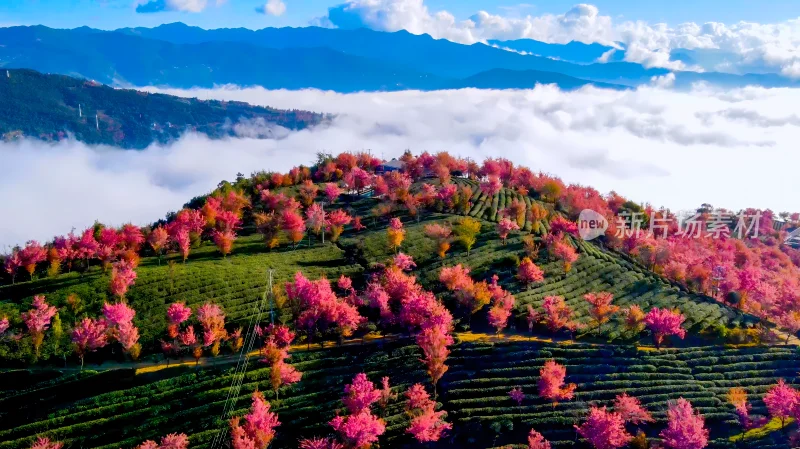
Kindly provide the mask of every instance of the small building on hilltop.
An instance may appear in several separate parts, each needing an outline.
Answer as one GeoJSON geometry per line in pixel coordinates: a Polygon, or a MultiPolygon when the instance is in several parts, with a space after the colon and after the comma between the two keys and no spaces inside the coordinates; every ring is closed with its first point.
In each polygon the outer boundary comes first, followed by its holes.
{"type": "Polygon", "coordinates": [[[389,161],[385,161],[380,165],[376,169],[376,173],[379,174],[396,171],[403,171],[405,164],[404,162],[394,158],[389,161]]]}

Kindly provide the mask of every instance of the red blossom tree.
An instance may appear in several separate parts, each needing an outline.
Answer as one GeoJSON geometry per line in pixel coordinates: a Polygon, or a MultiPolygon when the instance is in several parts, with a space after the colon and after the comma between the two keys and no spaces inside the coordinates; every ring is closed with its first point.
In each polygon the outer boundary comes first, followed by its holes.
{"type": "Polygon", "coordinates": [[[333,183],[326,183],[325,185],[324,192],[326,199],[331,204],[335,203],[341,194],[341,190],[337,184],[333,183]]]}
{"type": "Polygon", "coordinates": [[[242,420],[240,417],[235,417],[230,421],[231,433],[231,445],[233,449],[266,449],[275,437],[275,428],[281,424],[276,414],[270,410],[271,406],[264,398],[261,392],[255,391],[252,396],[252,403],[249,414],[244,416],[244,425],[240,424],[242,420]]]}
{"type": "Polygon", "coordinates": [[[33,308],[27,312],[21,314],[21,319],[25,324],[32,339],[33,344],[36,357],[38,358],[40,348],[44,338],[44,333],[50,326],[51,321],[57,312],[56,308],[47,304],[43,295],[35,295],[32,304],[33,308]]]}
{"type": "Polygon", "coordinates": [[[166,247],[169,237],[168,231],[162,227],[158,227],[152,231],[148,236],[147,240],[149,244],[153,250],[158,256],[159,266],[161,261],[161,256],[164,248],[166,247]]]}
{"type": "Polygon", "coordinates": [[[553,243],[551,247],[551,252],[555,258],[563,262],[565,272],[569,272],[573,263],[578,260],[578,255],[575,249],[568,243],[562,240],[558,240],[553,243]]]}
{"type": "Polygon", "coordinates": [[[620,415],[624,422],[636,425],[646,422],[653,422],[654,420],[649,412],[643,408],[640,402],[637,398],[630,396],[625,393],[616,396],[614,403],[614,411],[620,415]]]}
{"type": "Polygon", "coordinates": [[[586,422],[579,427],[576,426],[578,433],[583,437],[596,449],[615,449],[626,445],[633,437],[625,431],[623,418],[619,413],[607,411],[606,407],[600,408],[593,406],[590,409],[586,422]]]}
{"type": "Polygon", "coordinates": [[[520,263],[517,275],[518,279],[527,287],[534,283],[542,282],[544,279],[544,274],[543,270],[533,263],[529,257],[525,257],[520,263]]]}
{"type": "Polygon", "coordinates": [[[543,435],[533,429],[531,429],[528,436],[528,449],[551,449],[551,445],[543,436],[543,435]]]}
{"type": "Polygon", "coordinates": [[[48,438],[44,437],[38,437],[32,444],[29,449],[62,449],[64,443],[60,442],[52,441],[48,438]]]}
{"type": "Polygon", "coordinates": [[[695,412],[689,402],[680,397],[677,401],[670,401],[667,413],[668,421],[667,428],[660,433],[664,445],[669,448],[674,449],[701,449],[706,447],[708,443],[709,431],[705,428],[703,415],[695,412]]]}
{"type": "Polygon", "coordinates": [[[548,360],[540,371],[540,377],[538,384],[539,395],[544,398],[552,401],[554,407],[559,401],[572,399],[577,385],[571,384],[565,385],[566,367],[557,363],[553,360],[548,360]]]}
{"type": "Polygon", "coordinates": [[[389,226],[387,229],[387,235],[389,246],[396,252],[399,248],[403,241],[405,237],[405,232],[402,221],[398,218],[395,217],[390,220],[389,226]]]}
{"type": "Polygon", "coordinates": [[[437,223],[425,225],[424,231],[426,236],[436,242],[437,246],[437,253],[440,258],[444,258],[447,252],[450,248],[450,238],[452,234],[452,229],[448,226],[437,223]]]}
{"type": "Polygon", "coordinates": [[[350,224],[352,220],[351,216],[341,209],[338,209],[329,214],[328,219],[328,224],[331,234],[331,241],[336,243],[343,232],[345,226],[350,224]]]}
{"type": "Polygon", "coordinates": [[[660,349],[660,346],[666,336],[674,335],[682,339],[685,337],[686,332],[681,326],[685,319],[683,315],[676,311],[654,307],[644,318],[644,322],[653,334],[653,338],[657,349],[660,349]]]}
{"type": "Polygon", "coordinates": [[[204,304],[197,309],[197,316],[203,329],[203,347],[211,347],[211,354],[215,356],[218,355],[220,342],[227,337],[227,332],[225,328],[225,316],[221,308],[217,305],[209,302],[204,304]]]}
{"type": "Polygon", "coordinates": [[[782,429],[785,426],[787,418],[793,416],[800,404],[800,393],[785,383],[783,379],[780,379],[777,384],[771,387],[764,396],[764,402],[771,416],[780,420],[782,429]]]}
{"type": "Polygon", "coordinates": [[[373,415],[370,409],[371,405],[380,399],[380,393],[366,377],[365,373],[359,373],[354,379],[353,383],[345,387],[345,395],[343,401],[349,412],[348,417],[336,416],[330,423],[347,449],[355,449],[368,448],[374,443],[378,441],[378,437],[385,432],[385,423],[379,418],[373,415]]]}
{"type": "Polygon", "coordinates": [[[497,225],[497,230],[500,237],[504,245],[508,236],[511,231],[515,231],[520,229],[520,228],[516,221],[513,221],[507,218],[502,218],[497,225]]]}
{"type": "Polygon", "coordinates": [[[544,315],[543,316],[545,324],[551,331],[555,332],[564,329],[573,332],[581,326],[573,320],[573,311],[565,302],[564,298],[560,296],[546,296],[543,302],[544,315]]]}
{"type": "Polygon", "coordinates": [[[22,265],[28,273],[31,280],[36,269],[37,264],[44,262],[47,258],[47,250],[40,244],[36,241],[29,241],[19,252],[19,257],[22,265]]]}
{"type": "Polygon", "coordinates": [[[525,398],[525,396],[521,388],[520,387],[516,387],[514,388],[508,392],[510,398],[516,402],[517,404],[521,406],[525,398]]]}
{"type": "Polygon", "coordinates": [[[294,210],[284,210],[281,217],[282,225],[290,240],[296,249],[298,243],[302,240],[306,229],[306,224],[302,217],[294,210]]]}
{"type": "Polygon", "coordinates": [[[75,346],[76,353],[79,357],[81,362],[81,369],[83,368],[85,355],[89,352],[92,352],[106,345],[108,341],[108,336],[107,334],[108,328],[104,320],[97,320],[89,318],[85,318],[76,325],[71,334],[71,339],[75,346]]]}
{"type": "Polygon", "coordinates": [[[597,324],[598,328],[598,332],[600,332],[602,325],[608,321],[612,315],[618,312],[620,308],[617,306],[611,304],[613,300],[613,294],[606,292],[594,292],[584,295],[584,299],[591,305],[589,312],[592,317],[597,324]]]}
{"type": "Polygon", "coordinates": [[[440,440],[444,432],[452,429],[452,424],[445,422],[443,417],[447,414],[443,411],[436,411],[436,402],[432,400],[422,384],[419,383],[412,386],[406,393],[407,400],[405,408],[407,414],[412,418],[406,433],[413,435],[416,440],[422,443],[432,442],[440,440]]]}
{"type": "Polygon", "coordinates": [[[137,276],[132,263],[125,261],[121,261],[114,263],[110,277],[109,290],[113,295],[123,299],[131,285],[133,285],[137,276]]]}

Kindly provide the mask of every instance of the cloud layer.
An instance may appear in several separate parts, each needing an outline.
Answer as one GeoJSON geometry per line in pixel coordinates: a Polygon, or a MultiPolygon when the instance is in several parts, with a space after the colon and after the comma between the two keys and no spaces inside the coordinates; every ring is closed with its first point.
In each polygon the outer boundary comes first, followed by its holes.
{"type": "MultiPolygon", "coordinates": [[[[142,224],[157,220],[195,196],[212,190],[219,181],[262,169],[285,171],[293,165],[312,162],[317,151],[335,152],[368,150],[386,158],[400,155],[405,149],[449,152],[478,159],[503,156],[525,166],[561,176],[565,181],[590,185],[605,193],[613,189],[634,200],[683,210],[705,202],[734,209],[753,206],[784,210],[800,210],[800,179],[795,175],[800,162],[795,143],[800,140],[800,121],[791,106],[800,102],[800,90],[751,88],[723,92],[699,86],[690,92],[677,92],[654,86],[623,92],[591,88],[564,93],[551,85],[523,91],[460,90],[456,91],[341,94],[311,90],[293,91],[227,87],[210,90],[160,90],[171,94],[246,101],[275,107],[305,109],[338,114],[331,124],[310,130],[276,133],[279,139],[259,140],[248,137],[215,141],[191,134],[168,146],[153,146],[143,151],[125,151],[108,148],[91,148],[76,142],[49,144],[33,141],[0,144],[0,216],[11,217],[0,221],[0,247],[34,238],[41,240],[92,224],[95,219],[116,225],[129,221],[142,224]]],[[[240,136],[263,135],[264,123],[237,124],[240,136]]]]}
{"type": "Polygon", "coordinates": [[[403,29],[416,34],[428,33],[432,36],[467,44],[495,39],[503,40],[526,38],[552,43],[566,43],[573,41],[618,46],[618,42],[625,45],[625,60],[644,64],[649,67],[664,67],[674,69],[697,69],[695,63],[670,60],[670,49],[717,50],[714,55],[696,62],[708,70],[739,72],[767,70],[800,79],[800,17],[780,23],[768,24],[741,22],[730,24],[711,22],[700,24],[690,22],[672,26],[662,23],[653,24],[642,21],[628,21],[616,22],[609,16],[601,14],[595,5],[579,3],[563,14],[528,15],[523,17],[496,15],[480,10],[467,19],[459,20],[447,11],[431,11],[422,0],[350,0],[330,9],[327,16],[317,19],[315,23],[332,27],[355,28],[362,26],[384,31],[397,31],[403,29]]]}

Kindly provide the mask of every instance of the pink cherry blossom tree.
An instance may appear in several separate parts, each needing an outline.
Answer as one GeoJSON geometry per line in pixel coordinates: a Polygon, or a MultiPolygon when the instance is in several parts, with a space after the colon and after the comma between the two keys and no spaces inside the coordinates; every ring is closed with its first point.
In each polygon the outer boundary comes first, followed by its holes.
{"type": "Polygon", "coordinates": [[[412,418],[406,433],[413,435],[416,440],[423,443],[439,441],[445,432],[453,428],[451,423],[444,422],[445,411],[436,411],[436,402],[432,400],[422,384],[417,383],[410,388],[406,393],[407,401],[405,406],[407,414],[412,418]]]}
{"type": "Polygon", "coordinates": [[[694,411],[691,404],[683,398],[680,398],[676,401],[670,401],[667,413],[668,421],[667,428],[660,433],[664,445],[669,448],[674,449],[703,449],[708,445],[709,431],[705,428],[704,419],[702,415],[694,411]]]}
{"type": "Polygon", "coordinates": [[[519,405],[521,406],[525,398],[525,396],[521,388],[522,387],[516,387],[509,391],[509,397],[519,405]]]}
{"type": "Polygon", "coordinates": [[[331,234],[331,241],[336,243],[344,230],[344,226],[349,225],[352,221],[352,217],[344,211],[340,209],[337,209],[329,214],[327,224],[331,234]]]}
{"type": "Polygon", "coordinates": [[[643,321],[653,335],[654,342],[658,350],[666,336],[674,335],[682,339],[685,337],[686,332],[681,326],[686,318],[679,312],[666,309],[660,309],[655,307],[648,312],[643,321]]]}
{"type": "Polygon", "coordinates": [[[614,403],[614,412],[619,414],[624,422],[636,425],[646,422],[653,422],[654,420],[649,412],[643,408],[640,402],[637,398],[627,395],[627,393],[623,393],[616,396],[614,403]]]}
{"type": "Polygon", "coordinates": [[[551,449],[550,443],[544,438],[542,434],[533,429],[531,429],[528,436],[528,449],[551,449]]]}
{"type": "Polygon", "coordinates": [[[576,426],[578,433],[583,437],[596,449],[615,449],[626,445],[633,437],[625,430],[623,417],[618,413],[614,412],[609,412],[606,407],[599,408],[592,405],[585,423],[580,426],[576,426]]]}
{"type": "Polygon", "coordinates": [[[132,263],[123,260],[114,263],[110,277],[109,290],[113,295],[123,300],[130,286],[133,285],[137,276],[132,263]]]}
{"type": "Polygon", "coordinates": [[[500,220],[497,225],[497,230],[500,237],[504,245],[508,236],[511,231],[516,231],[520,229],[516,221],[511,220],[507,217],[500,220]]]}
{"type": "Polygon", "coordinates": [[[71,338],[75,346],[76,353],[81,360],[81,370],[84,365],[84,358],[87,353],[95,351],[106,345],[108,341],[108,329],[105,321],[88,318],[83,318],[72,331],[71,338]]]}
{"type": "Polygon", "coordinates": [[[29,274],[29,278],[32,280],[37,264],[44,262],[47,258],[47,250],[40,244],[36,241],[29,241],[19,252],[19,256],[21,260],[21,264],[29,274]]]}
{"type": "Polygon", "coordinates": [[[558,401],[573,399],[576,384],[571,384],[565,385],[566,367],[557,363],[553,360],[548,360],[540,371],[540,377],[538,384],[539,395],[544,398],[552,401],[554,408],[558,401]]]}
{"type": "Polygon", "coordinates": [[[196,313],[199,321],[203,329],[203,347],[210,347],[211,354],[215,356],[219,354],[219,350],[220,342],[227,337],[227,332],[225,328],[225,315],[220,307],[214,303],[207,302],[198,308],[196,313]]]}
{"type": "Polygon", "coordinates": [[[785,383],[783,379],[780,379],[777,384],[771,387],[764,396],[764,402],[771,416],[780,420],[782,428],[785,427],[786,419],[792,416],[794,411],[800,406],[800,393],[785,383]]]}
{"type": "Polygon", "coordinates": [[[544,280],[544,271],[536,265],[529,257],[525,257],[520,263],[517,274],[518,279],[527,287],[534,283],[538,283],[544,280]]]}
{"type": "Polygon", "coordinates": [[[385,423],[379,418],[373,415],[369,407],[380,399],[380,391],[374,388],[373,384],[366,378],[366,374],[360,373],[354,379],[353,383],[345,387],[345,395],[343,401],[348,410],[349,415],[345,417],[338,415],[329,423],[338,434],[345,447],[349,449],[367,448],[378,441],[379,436],[385,432],[385,423]]]}
{"type": "Polygon", "coordinates": [[[33,308],[27,312],[21,314],[21,318],[25,324],[32,339],[33,344],[36,357],[38,358],[41,345],[43,343],[45,331],[50,327],[51,321],[57,312],[56,308],[47,304],[44,296],[38,295],[34,297],[32,304],[33,308]]]}
{"type": "Polygon", "coordinates": [[[161,261],[161,257],[169,239],[169,235],[167,230],[162,227],[158,227],[152,230],[148,236],[147,240],[149,244],[158,257],[159,266],[161,261]]]}
{"type": "Polygon", "coordinates": [[[264,398],[261,392],[255,391],[252,396],[252,404],[249,413],[242,418],[238,417],[234,417],[230,422],[231,432],[231,447],[234,449],[264,449],[268,447],[274,438],[276,432],[275,428],[281,424],[276,414],[270,410],[271,406],[264,398]],[[245,424],[240,424],[243,419],[245,424]]]}
{"type": "Polygon", "coordinates": [[[337,184],[333,183],[326,183],[325,185],[324,192],[326,199],[331,204],[335,203],[341,194],[341,190],[337,184]]]}
{"type": "Polygon", "coordinates": [[[38,437],[32,444],[29,449],[62,449],[64,443],[60,442],[52,441],[46,437],[38,437]]]}

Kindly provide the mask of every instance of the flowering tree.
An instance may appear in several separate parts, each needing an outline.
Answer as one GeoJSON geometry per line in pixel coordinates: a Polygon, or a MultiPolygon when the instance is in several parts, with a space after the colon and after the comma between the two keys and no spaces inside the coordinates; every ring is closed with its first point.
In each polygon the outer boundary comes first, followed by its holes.
{"type": "Polygon", "coordinates": [[[551,331],[555,332],[564,329],[573,332],[580,327],[578,323],[572,320],[573,311],[565,302],[563,296],[548,296],[544,298],[542,306],[544,310],[544,320],[545,324],[551,331]]]}
{"type": "Polygon", "coordinates": [[[330,229],[331,235],[331,241],[336,243],[343,232],[345,226],[351,223],[352,217],[344,211],[340,209],[338,209],[329,214],[328,219],[328,225],[330,229]]]}
{"type": "Polygon", "coordinates": [[[19,257],[22,265],[28,273],[31,281],[37,265],[47,259],[47,250],[36,241],[29,241],[22,250],[19,251],[19,257]]]}
{"type": "Polygon", "coordinates": [[[337,327],[340,335],[344,337],[351,335],[353,331],[363,320],[356,307],[338,298],[332,290],[330,282],[324,278],[313,281],[306,278],[299,270],[295,275],[295,282],[286,284],[286,290],[289,300],[293,301],[299,311],[296,319],[297,329],[303,329],[307,333],[309,344],[316,330],[324,331],[330,328],[337,327]]]}
{"type": "Polygon", "coordinates": [[[359,167],[355,167],[344,176],[343,180],[347,188],[351,190],[355,190],[357,195],[360,195],[363,190],[372,184],[373,178],[369,173],[359,167]]]}
{"type": "Polygon", "coordinates": [[[262,349],[262,353],[265,357],[265,361],[270,365],[270,378],[273,389],[277,398],[281,386],[298,382],[302,378],[302,373],[298,371],[292,366],[284,362],[289,356],[288,349],[295,336],[286,326],[281,325],[277,326],[271,325],[267,327],[268,337],[265,345],[262,349]]]}
{"type": "Polygon", "coordinates": [[[578,254],[574,248],[563,240],[559,240],[554,242],[550,249],[555,258],[563,262],[565,272],[569,272],[573,263],[578,260],[578,254]]]}
{"type": "Polygon", "coordinates": [[[114,263],[110,278],[109,290],[113,295],[123,299],[130,286],[134,284],[137,275],[133,268],[132,263],[125,261],[121,261],[114,263]]]}
{"type": "MultiPolygon", "coordinates": [[[[751,406],[747,399],[747,393],[743,387],[732,387],[726,395],[727,400],[734,408],[743,430],[741,440],[744,440],[744,431],[763,426],[768,421],[766,417],[752,416],[750,414],[751,406]]],[[[797,407],[795,407],[795,417],[797,413],[797,407]]]]}
{"type": "Polygon", "coordinates": [[[339,435],[346,448],[351,449],[368,448],[374,443],[378,441],[378,437],[385,432],[385,423],[379,418],[373,415],[370,408],[372,404],[378,401],[381,395],[379,390],[375,389],[373,384],[367,379],[365,373],[359,373],[354,379],[353,383],[345,387],[345,395],[343,401],[349,412],[348,417],[337,416],[329,423],[339,435]]]}
{"type": "Polygon", "coordinates": [[[627,393],[623,393],[616,396],[614,403],[614,412],[618,413],[624,422],[636,425],[646,422],[653,422],[654,420],[649,412],[643,408],[640,402],[637,398],[627,395],[627,393]]]}
{"type": "Polygon", "coordinates": [[[422,384],[417,383],[410,388],[406,393],[407,401],[405,406],[407,414],[411,417],[411,423],[405,432],[413,435],[416,440],[422,443],[439,441],[445,431],[452,429],[452,424],[445,422],[443,417],[447,414],[443,411],[436,411],[436,403],[432,400],[422,384]]]}
{"type": "Polygon", "coordinates": [[[302,239],[306,229],[306,224],[302,217],[294,210],[284,210],[281,217],[282,225],[284,230],[288,235],[289,239],[293,244],[295,249],[302,239]]]}
{"type": "Polygon", "coordinates": [[[120,237],[115,229],[108,227],[104,227],[99,231],[99,235],[97,239],[98,245],[97,256],[100,260],[103,266],[103,269],[106,270],[115,256],[116,256],[117,248],[120,242],[120,237]]]}
{"type": "Polygon", "coordinates": [[[480,183],[480,187],[481,191],[489,197],[491,197],[499,193],[503,186],[501,180],[496,176],[490,175],[485,182],[480,183]]]}
{"type": "Polygon", "coordinates": [[[62,449],[64,443],[52,441],[48,438],[44,437],[38,437],[33,443],[30,447],[30,449],[62,449]]]}
{"type": "Polygon", "coordinates": [[[626,445],[633,437],[625,431],[623,418],[619,413],[607,411],[606,407],[600,408],[593,406],[590,409],[586,422],[581,427],[576,426],[578,433],[582,436],[596,449],[615,449],[626,445]]]}
{"type": "Polygon", "coordinates": [[[153,250],[158,256],[159,266],[161,261],[161,256],[164,248],[166,247],[169,237],[168,231],[162,227],[158,227],[152,231],[148,236],[147,240],[149,244],[153,250]]]}
{"type": "Polygon", "coordinates": [[[387,229],[387,236],[389,245],[396,253],[405,238],[405,232],[402,221],[398,218],[395,217],[390,220],[389,226],[387,229]]]}
{"type": "Polygon", "coordinates": [[[518,279],[527,287],[534,283],[542,282],[544,279],[544,274],[543,270],[533,263],[529,257],[525,257],[520,263],[517,275],[518,279]]]}
{"type": "Polygon", "coordinates": [[[464,267],[460,264],[450,267],[442,267],[440,274],[439,279],[445,286],[448,290],[452,291],[467,290],[471,288],[473,282],[469,274],[470,270],[466,267],[464,267]]]}
{"type": "Polygon", "coordinates": [[[134,360],[138,358],[142,347],[138,344],[139,335],[138,330],[134,325],[132,321],[136,313],[134,309],[122,302],[115,304],[104,303],[103,308],[103,313],[107,322],[111,335],[121,344],[123,348],[134,360]]]}
{"type": "Polygon", "coordinates": [[[488,313],[488,320],[490,325],[496,328],[498,334],[507,326],[508,320],[515,304],[515,297],[500,287],[497,283],[498,277],[494,275],[492,281],[488,288],[491,295],[493,304],[488,313]]]}
{"type": "Polygon", "coordinates": [[[5,271],[11,276],[12,284],[15,282],[15,278],[18,271],[21,266],[22,268],[22,259],[20,258],[19,251],[15,251],[9,255],[5,258],[4,267],[5,271]]]}
{"type": "Polygon", "coordinates": [[[682,397],[675,401],[670,401],[667,413],[668,421],[667,428],[660,433],[663,442],[666,447],[674,449],[701,449],[707,446],[708,442],[709,432],[704,425],[704,419],[702,415],[694,411],[690,403],[682,397]]]}
{"type": "Polygon", "coordinates": [[[508,392],[510,398],[514,401],[519,405],[521,406],[525,398],[525,396],[521,388],[520,387],[516,387],[514,388],[508,392]]]}
{"type": "Polygon", "coordinates": [[[397,393],[393,393],[392,389],[390,385],[388,376],[384,376],[381,380],[380,399],[379,397],[378,404],[385,415],[386,409],[390,401],[397,399],[398,395],[397,393]]]}
{"type": "Polygon", "coordinates": [[[268,249],[275,248],[278,244],[278,235],[281,228],[281,216],[274,211],[269,213],[257,213],[253,216],[257,231],[261,234],[268,249]]]}
{"type": "Polygon", "coordinates": [[[330,438],[312,438],[310,439],[304,439],[300,440],[299,445],[299,449],[344,449],[344,446],[336,441],[330,438]]]}
{"type": "Polygon", "coordinates": [[[324,192],[326,199],[331,204],[335,203],[341,194],[341,190],[337,184],[333,183],[326,183],[325,185],[324,192]]]}
{"type": "MultiPolygon", "coordinates": [[[[323,231],[327,223],[327,214],[319,203],[313,203],[306,211],[306,224],[307,228],[319,236],[321,234],[322,241],[324,244],[324,235],[323,231]]],[[[311,243],[311,237],[309,233],[309,247],[311,243]]]]}
{"type": "Polygon", "coordinates": [[[197,316],[203,329],[203,347],[211,347],[211,353],[214,357],[219,354],[219,346],[221,341],[227,337],[227,332],[225,329],[225,316],[222,310],[218,305],[208,302],[199,307],[197,311],[197,316]]]}
{"type": "Polygon", "coordinates": [[[167,310],[168,325],[167,330],[169,337],[174,339],[178,337],[180,330],[179,326],[190,318],[192,313],[191,309],[183,303],[176,302],[170,305],[167,310]]]}
{"type": "Polygon", "coordinates": [[[252,396],[252,404],[249,413],[244,416],[245,425],[241,425],[241,418],[237,417],[233,418],[230,422],[231,430],[231,445],[233,449],[266,449],[275,437],[275,428],[280,425],[277,415],[270,410],[270,405],[264,398],[261,392],[255,391],[252,396]]]}
{"type": "Polygon", "coordinates": [[[636,335],[640,334],[644,330],[645,326],[644,320],[646,315],[638,305],[631,305],[631,306],[623,310],[624,321],[624,325],[626,329],[636,335]]]}
{"type": "Polygon", "coordinates": [[[299,189],[299,194],[302,204],[306,207],[310,207],[316,198],[319,191],[319,187],[310,180],[307,180],[303,182],[303,185],[299,189]]]}
{"type": "Polygon", "coordinates": [[[658,350],[665,337],[671,335],[675,335],[682,339],[685,337],[686,332],[680,325],[686,320],[683,315],[676,311],[654,307],[644,318],[644,322],[653,335],[654,342],[658,350]]]}
{"type": "Polygon", "coordinates": [[[533,429],[531,429],[528,436],[528,449],[551,449],[551,445],[543,436],[543,435],[533,429]]]}
{"type": "Polygon", "coordinates": [[[83,368],[85,355],[89,352],[92,352],[106,345],[108,340],[107,330],[108,330],[105,320],[97,320],[89,318],[84,318],[72,331],[71,339],[75,346],[75,350],[81,361],[81,369],[83,368]]]}
{"type": "Polygon", "coordinates": [[[449,328],[438,325],[427,325],[416,338],[416,341],[422,350],[424,355],[423,362],[434,386],[434,392],[436,397],[436,385],[448,368],[445,364],[450,352],[447,346],[453,345],[453,339],[449,334],[449,328]]]}
{"type": "Polygon", "coordinates": [[[365,224],[364,226],[363,224],[360,216],[356,216],[353,220],[353,226],[354,230],[358,232],[366,228],[365,224]]]}
{"type": "Polygon", "coordinates": [[[764,402],[771,416],[780,420],[782,428],[785,427],[786,419],[792,415],[796,408],[800,407],[800,394],[784,382],[781,378],[777,384],[771,387],[764,396],[764,402]]]}
{"type": "Polygon", "coordinates": [[[217,214],[215,222],[215,228],[212,234],[213,241],[225,258],[231,252],[233,243],[237,237],[236,232],[241,225],[241,218],[238,212],[227,210],[223,210],[217,214]]]}
{"type": "Polygon", "coordinates": [[[497,230],[500,237],[504,245],[508,236],[511,231],[515,231],[520,229],[516,221],[513,221],[507,218],[502,218],[497,225],[497,230]]]}
{"type": "Polygon", "coordinates": [[[611,304],[613,300],[613,294],[606,292],[595,292],[584,295],[584,299],[591,305],[589,312],[592,317],[598,326],[598,334],[602,326],[602,325],[608,321],[612,315],[618,312],[620,308],[617,306],[611,304]]]}
{"type": "Polygon", "coordinates": [[[548,360],[540,371],[540,377],[538,384],[539,395],[544,398],[553,401],[553,407],[559,401],[572,399],[576,385],[572,384],[565,385],[566,367],[557,363],[553,360],[548,360]]]}
{"type": "Polygon", "coordinates": [[[7,317],[3,317],[0,321],[0,337],[9,329],[10,325],[9,321],[7,317]]]}
{"type": "Polygon", "coordinates": [[[38,295],[34,297],[32,304],[33,308],[27,312],[20,315],[27,328],[32,340],[36,357],[38,358],[40,348],[44,338],[44,332],[50,327],[51,321],[57,312],[56,308],[48,305],[45,300],[45,296],[38,295]]]}
{"type": "Polygon", "coordinates": [[[450,238],[452,234],[452,230],[449,226],[436,223],[425,226],[424,231],[427,237],[435,241],[437,245],[437,253],[440,258],[444,258],[450,247],[450,238]]]}
{"type": "Polygon", "coordinates": [[[393,264],[401,270],[405,271],[409,271],[416,267],[416,265],[412,257],[401,252],[399,252],[393,259],[393,264]]]}

